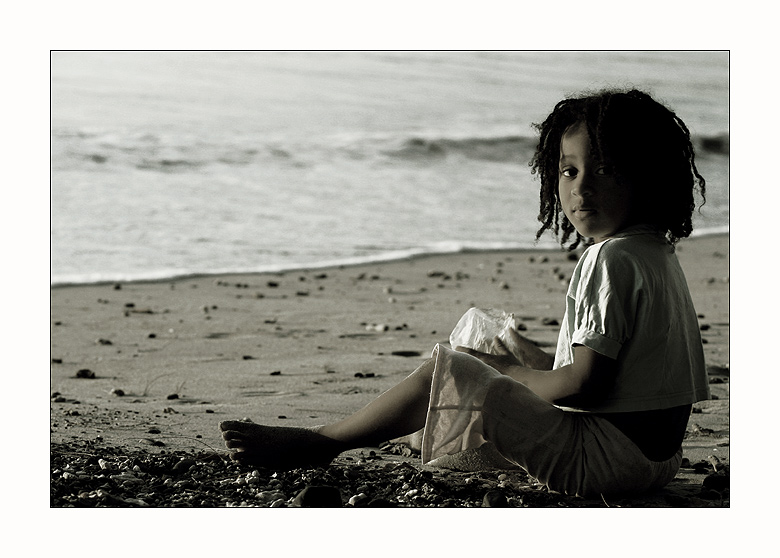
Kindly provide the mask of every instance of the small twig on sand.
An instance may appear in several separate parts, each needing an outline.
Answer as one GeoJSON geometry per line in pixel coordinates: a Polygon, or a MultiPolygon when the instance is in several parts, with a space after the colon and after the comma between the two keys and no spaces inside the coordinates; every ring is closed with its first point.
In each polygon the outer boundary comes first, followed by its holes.
{"type": "Polygon", "coordinates": [[[157,376],[147,381],[143,391],[142,396],[148,396],[148,392],[152,384],[161,378],[172,375],[172,373],[166,373],[157,376]]]}

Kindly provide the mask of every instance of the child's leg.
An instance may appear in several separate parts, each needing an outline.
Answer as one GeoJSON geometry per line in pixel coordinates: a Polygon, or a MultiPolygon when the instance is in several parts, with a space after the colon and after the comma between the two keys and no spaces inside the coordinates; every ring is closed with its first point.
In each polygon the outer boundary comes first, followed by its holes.
{"type": "Polygon", "coordinates": [[[236,451],[232,455],[234,460],[261,465],[283,467],[292,467],[298,465],[327,463],[340,453],[349,449],[368,446],[418,431],[424,426],[428,407],[434,364],[434,360],[428,360],[409,376],[365,407],[342,421],[316,428],[271,427],[242,421],[224,421],[219,425],[227,447],[236,451]]]}

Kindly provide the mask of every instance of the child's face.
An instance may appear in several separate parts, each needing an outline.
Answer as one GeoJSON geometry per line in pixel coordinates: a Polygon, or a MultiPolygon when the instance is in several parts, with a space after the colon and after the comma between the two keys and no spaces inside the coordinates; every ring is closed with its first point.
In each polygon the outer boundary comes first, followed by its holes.
{"type": "Polygon", "coordinates": [[[581,236],[592,238],[598,243],[612,236],[633,223],[633,205],[629,189],[617,182],[611,170],[602,163],[592,158],[588,134],[585,125],[575,124],[564,133],[561,142],[558,187],[560,200],[565,214],[581,236]]]}

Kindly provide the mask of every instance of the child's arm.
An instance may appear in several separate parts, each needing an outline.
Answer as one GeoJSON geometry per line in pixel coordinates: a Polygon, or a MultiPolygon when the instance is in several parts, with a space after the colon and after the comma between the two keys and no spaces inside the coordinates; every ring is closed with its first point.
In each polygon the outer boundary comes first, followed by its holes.
{"type": "Polygon", "coordinates": [[[518,358],[517,364],[538,370],[552,370],[554,362],[554,357],[541,349],[536,344],[513,329],[509,329],[506,343],[497,337],[494,340],[492,353],[505,354],[511,354],[518,358]]]}
{"type": "Polygon", "coordinates": [[[614,382],[617,370],[616,361],[581,345],[575,345],[574,350],[574,363],[552,370],[541,370],[521,366],[515,358],[509,355],[497,355],[487,354],[458,346],[456,350],[470,354],[478,358],[493,368],[523,384],[539,396],[552,403],[562,403],[573,404],[586,401],[594,401],[606,395],[614,382]]]}

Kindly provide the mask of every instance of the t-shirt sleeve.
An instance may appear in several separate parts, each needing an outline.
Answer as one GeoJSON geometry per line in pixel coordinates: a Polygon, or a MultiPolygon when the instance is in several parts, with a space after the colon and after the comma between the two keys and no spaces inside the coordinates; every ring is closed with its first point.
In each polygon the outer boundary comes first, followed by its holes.
{"type": "Polygon", "coordinates": [[[572,336],[572,344],[580,344],[608,357],[616,359],[623,345],[632,335],[641,292],[641,278],[630,254],[618,249],[608,240],[597,250],[592,250],[583,260],[576,288],[568,294],[574,297],[574,326],[572,336]]]}

